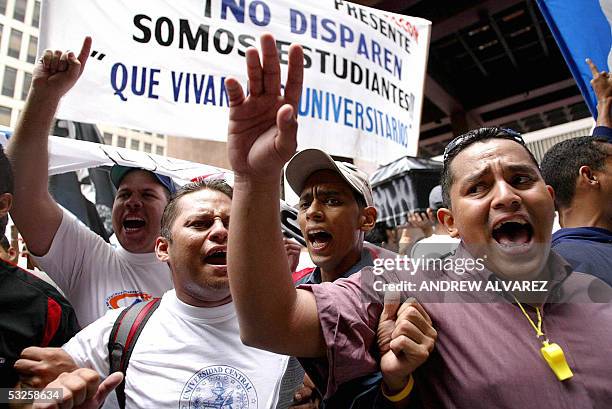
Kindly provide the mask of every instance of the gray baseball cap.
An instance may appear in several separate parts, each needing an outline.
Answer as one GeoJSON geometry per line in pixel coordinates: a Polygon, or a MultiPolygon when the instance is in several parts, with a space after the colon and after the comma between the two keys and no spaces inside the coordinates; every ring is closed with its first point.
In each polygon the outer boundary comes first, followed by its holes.
{"type": "Polygon", "coordinates": [[[289,184],[296,194],[300,194],[308,177],[313,173],[320,170],[330,170],[339,174],[364,200],[367,206],[374,206],[372,191],[367,174],[359,170],[352,164],[345,162],[335,161],[326,153],[318,149],[305,149],[294,155],[288,163],[286,169],[286,177],[289,184]]]}
{"type": "Polygon", "coordinates": [[[437,185],[430,191],[429,198],[429,207],[434,210],[444,207],[443,203],[441,185],[437,185]]]}

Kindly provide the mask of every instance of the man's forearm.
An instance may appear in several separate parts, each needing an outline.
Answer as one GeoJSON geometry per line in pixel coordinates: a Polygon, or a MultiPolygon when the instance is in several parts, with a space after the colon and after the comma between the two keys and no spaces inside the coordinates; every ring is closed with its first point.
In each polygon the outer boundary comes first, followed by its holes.
{"type": "Polygon", "coordinates": [[[231,288],[240,320],[241,334],[246,343],[262,347],[262,341],[273,338],[278,339],[286,336],[289,317],[296,299],[296,292],[292,283],[286,255],[283,244],[280,224],[279,209],[280,198],[279,183],[260,183],[244,179],[237,176],[234,186],[233,202],[230,223],[230,230],[228,250],[228,270],[231,288]],[[262,325],[262,317],[266,318],[266,324],[262,325]]]}
{"type": "Polygon", "coordinates": [[[14,133],[7,148],[7,153],[10,155],[15,176],[16,194],[23,193],[29,195],[47,192],[48,162],[48,137],[55,113],[59,103],[59,98],[40,95],[33,90],[29,95],[14,133]]]}
{"type": "Polygon", "coordinates": [[[48,250],[55,232],[61,222],[62,215],[61,211],[48,192],[48,136],[59,101],[59,97],[44,95],[32,90],[29,95],[14,133],[7,147],[7,154],[12,163],[14,176],[14,204],[11,213],[12,218],[28,244],[29,248],[34,254],[41,255],[45,254],[48,250]],[[40,225],[41,219],[45,225],[43,229],[40,225]],[[38,216],[35,221],[33,217],[34,213],[38,216]]]}

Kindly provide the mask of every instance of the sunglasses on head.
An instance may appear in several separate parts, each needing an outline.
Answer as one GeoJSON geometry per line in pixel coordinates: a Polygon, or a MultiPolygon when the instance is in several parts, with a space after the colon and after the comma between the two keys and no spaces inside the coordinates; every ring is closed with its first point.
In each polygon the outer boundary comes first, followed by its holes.
{"type": "MultiPolygon", "coordinates": [[[[456,153],[475,140],[483,139],[483,136],[477,132],[470,132],[457,137],[452,140],[445,148],[443,156],[443,163],[447,164],[448,158],[454,156],[456,153]]],[[[508,139],[513,140],[526,147],[526,145],[521,135],[517,132],[511,129],[507,128],[495,127],[490,130],[496,130],[496,136],[490,138],[495,139],[508,139]]]]}

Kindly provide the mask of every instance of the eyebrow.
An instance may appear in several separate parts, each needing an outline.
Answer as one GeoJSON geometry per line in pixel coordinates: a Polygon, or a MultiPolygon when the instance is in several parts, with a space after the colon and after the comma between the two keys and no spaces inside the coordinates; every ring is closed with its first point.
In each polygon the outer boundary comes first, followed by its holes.
{"type": "MultiPolygon", "coordinates": [[[[512,173],[517,173],[522,172],[534,174],[538,173],[537,169],[533,165],[517,164],[511,164],[507,165],[504,165],[504,170],[508,170],[512,173]]],[[[488,167],[469,175],[464,179],[460,182],[466,184],[470,184],[475,182],[481,179],[486,174],[490,173],[490,166],[486,166],[488,167]]]]}

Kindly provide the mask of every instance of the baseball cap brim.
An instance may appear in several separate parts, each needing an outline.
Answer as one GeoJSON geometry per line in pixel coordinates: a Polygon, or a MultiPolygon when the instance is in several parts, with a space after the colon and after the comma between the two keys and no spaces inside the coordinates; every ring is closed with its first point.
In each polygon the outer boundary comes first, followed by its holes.
{"type": "Polygon", "coordinates": [[[299,197],[303,189],[307,179],[315,172],[323,170],[330,170],[338,174],[358,193],[363,197],[368,206],[372,206],[373,202],[370,193],[367,197],[362,191],[363,188],[358,185],[348,177],[344,173],[330,156],[324,152],[318,149],[305,149],[295,154],[288,163],[286,169],[286,176],[288,184],[299,197]]]}
{"type": "Polygon", "coordinates": [[[111,181],[117,190],[118,189],[123,179],[129,172],[137,170],[143,170],[148,172],[152,174],[160,184],[168,190],[173,195],[176,191],[176,187],[174,183],[170,177],[164,175],[160,175],[156,173],[146,169],[135,167],[130,167],[119,165],[115,165],[111,168],[110,175],[111,181]]]}

